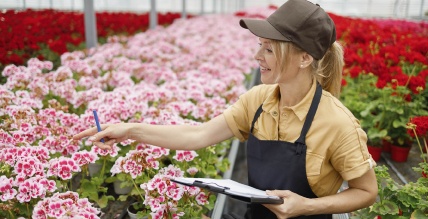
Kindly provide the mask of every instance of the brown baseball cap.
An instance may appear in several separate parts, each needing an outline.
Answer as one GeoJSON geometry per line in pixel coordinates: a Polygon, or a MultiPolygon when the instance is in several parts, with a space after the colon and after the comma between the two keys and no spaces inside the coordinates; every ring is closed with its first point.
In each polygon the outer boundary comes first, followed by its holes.
{"type": "Polygon", "coordinates": [[[318,60],[322,58],[328,49],[336,40],[336,31],[334,22],[329,16],[318,4],[314,4],[306,0],[288,0],[271,15],[266,20],[248,19],[240,19],[240,26],[249,30],[256,36],[264,38],[290,42],[294,43],[318,60]]]}

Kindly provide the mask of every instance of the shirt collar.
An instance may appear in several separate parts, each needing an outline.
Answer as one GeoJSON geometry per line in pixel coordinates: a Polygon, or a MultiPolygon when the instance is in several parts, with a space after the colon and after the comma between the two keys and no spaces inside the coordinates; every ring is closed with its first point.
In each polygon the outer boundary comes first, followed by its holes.
{"type": "MultiPolygon", "coordinates": [[[[295,115],[302,121],[304,120],[308,112],[314,96],[315,95],[316,85],[316,79],[313,79],[313,82],[310,89],[303,99],[297,104],[293,106],[284,108],[289,109],[294,112],[295,115]]],[[[278,108],[279,98],[280,92],[279,85],[276,85],[272,92],[271,92],[263,103],[263,110],[270,113],[273,111],[277,111],[280,109],[278,108]]]]}

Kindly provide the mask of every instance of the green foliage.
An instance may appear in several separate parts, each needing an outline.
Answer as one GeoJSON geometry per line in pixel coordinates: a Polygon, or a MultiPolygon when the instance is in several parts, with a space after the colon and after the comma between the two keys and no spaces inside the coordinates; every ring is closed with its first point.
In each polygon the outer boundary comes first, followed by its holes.
{"type": "Polygon", "coordinates": [[[356,118],[360,120],[361,127],[365,130],[368,136],[368,144],[372,146],[378,147],[382,147],[382,140],[387,136],[388,132],[386,128],[379,125],[381,122],[381,117],[376,113],[377,107],[378,92],[376,86],[377,77],[372,74],[359,74],[357,78],[346,77],[347,85],[343,89],[341,96],[341,100],[344,105],[353,113],[356,118]]]}
{"type": "Polygon", "coordinates": [[[411,117],[424,115],[428,115],[426,100],[424,96],[420,94],[415,94],[405,85],[401,85],[395,80],[383,87],[379,89],[376,85],[378,77],[370,73],[361,73],[355,78],[345,77],[347,84],[343,89],[341,99],[344,105],[360,120],[362,128],[367,132],[370,146],[382,146],[382,140],[387,140],[396,145],[406,146],[411,142],[411,138],[407,133],[407,124],[411,117]]]}
{"type": "MultiPolygon", "coordinates": [[[[394,181],[391,177],[386,166],[377,166],[375,169],[379,191],[377,200],[373,205],[368,208],[365,208],[355,212],[352,218],[358,219],[373,218],[373,216],[380,216],[384,219],[401,219],[409,218],[416,215],[420,218],[428,218],[428,179],[423,177],[422,177],[415,182],[411,182],[404,185],[401,185],[394,181]]],[[[422,164],[426,166],[426,163],[422,164]]]]}

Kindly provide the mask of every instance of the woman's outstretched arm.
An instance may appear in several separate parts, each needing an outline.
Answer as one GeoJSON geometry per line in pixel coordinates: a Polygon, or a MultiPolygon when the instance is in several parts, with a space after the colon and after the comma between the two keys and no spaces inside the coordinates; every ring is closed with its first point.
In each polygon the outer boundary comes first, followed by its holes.
{"type": "Polygon", "coordinates": [[[130,123],[102,124],[101,127],[102,131],[98,132],[96,127],[91,128],[81,132],[73,136],[73,139],[78,140],[87,137],[97,146],[103,149],[109,149],[115,143],[130,139],[149,144],[176,150],[195,150],[212,145],[227,139],[233,137],[233,133],[228,126],[226,120],[223,115],[219,115],[211,120],[200,125],[153,125],[141,123],[130,123]],[[101,138],[105,140],[105,143],[101,142],[101,138]]]}

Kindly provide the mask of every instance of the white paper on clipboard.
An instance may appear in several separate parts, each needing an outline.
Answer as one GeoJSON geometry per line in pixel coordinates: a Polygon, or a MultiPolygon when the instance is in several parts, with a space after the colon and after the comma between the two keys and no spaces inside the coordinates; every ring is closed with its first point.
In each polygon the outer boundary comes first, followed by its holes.
{"type": "Polygon", "coordinates": [[[210,190],[212,192],[224,194],[236,199],[249,203],[272,204],[279,204],[283,203],[283,199],[277,196],[271,196],[267,195],[265,191],[257,189],[253,187],[228,179],[222,179],[200,178],[195,178],[178,177],[170,180],[177,183],[189,186],[195,186],[210,190]]]}

